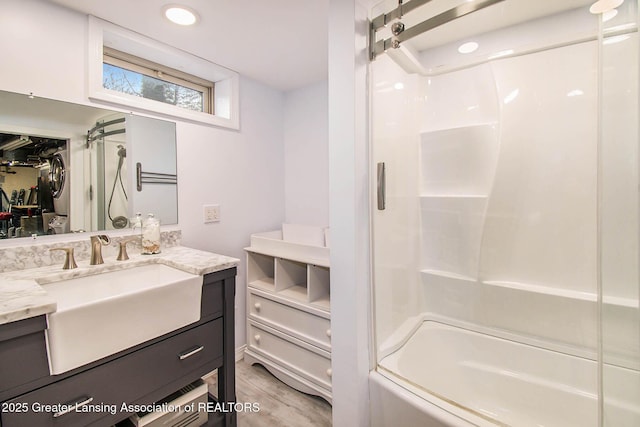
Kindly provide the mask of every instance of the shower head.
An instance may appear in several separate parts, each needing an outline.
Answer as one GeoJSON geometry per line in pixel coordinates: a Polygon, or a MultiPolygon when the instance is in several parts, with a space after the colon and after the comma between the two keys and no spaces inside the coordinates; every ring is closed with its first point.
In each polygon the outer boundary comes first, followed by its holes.
{"type": "Polygon", "coordinates": [[[126,148],[122,145],[118,145],[117,148],[118,148],[117,155],[122,158],[126,157],[126,148]]]}

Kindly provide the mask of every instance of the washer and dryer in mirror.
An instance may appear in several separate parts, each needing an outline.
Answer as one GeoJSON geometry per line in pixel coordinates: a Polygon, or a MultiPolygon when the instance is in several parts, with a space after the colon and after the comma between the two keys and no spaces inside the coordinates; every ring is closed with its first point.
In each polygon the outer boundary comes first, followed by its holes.
{"type": "Polygon", "coordinates": [[[48,234],[61,234],[69,231],[69,190],[66,182],[68,159],[67,141],[31,135],[23,135],[0,133],[0,238],[7,238],[48,234]]]}

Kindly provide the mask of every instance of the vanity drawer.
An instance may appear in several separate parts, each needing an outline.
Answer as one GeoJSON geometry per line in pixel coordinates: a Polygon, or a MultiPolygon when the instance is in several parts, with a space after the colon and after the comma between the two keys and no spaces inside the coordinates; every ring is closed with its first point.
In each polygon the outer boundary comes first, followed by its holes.
{"type": "Polygon", "coordinates": [[[253,351],[266,357],[279,365],[292,371],[312,382],[326,389],[331,391],[331,362],[329,353],[266,326],[260,325],[251,321],[249,328],[249,348],[253,351]]]}
{"type": "Polygon", "coordinates": [[[254,319],[287,333],[297,338],[319,347],[327,351],[331,351],[331,329],[330,319],[325,318],[267,298],[255,294],[250,291],[249,296],[249,312],[250,318],[254,319]]]}
{"type": "Polygon", "coordinates": [[[105,422],[117,421],[129,414],[110,414],[113,405],[118,413],[123,403],[134,404],[170,383],[178,380],[185,381],[179,388],[196,379],[218,366],[222,365],[222,353],[223,323],[222,319],[217,319],[94,368],[67,378],[30,393],[25,394],[5,403],[5,408],[13,410],[1,414],[2,427],[27,426],[50,426],[79,427],[88,425],[104,417],[108,417],[105,422]],[[70,403],[74,410],[74,404],[78,403],[79,408],[62,415],[54,413],[63,408],[42,408],[41,405],[59,405],[70,403]],[[17,412],[25,408],[26,412],[17,412]],[[211,366],[215,360],[216,367],[211,366]],[[86,405],[80,406],[83,401],[86,405]]]}
{"type": "Polygon", "coordinates": [[[45,316],[39,316],[34,318],[25,319],[0,326],[0,400],[10,395],[9,390],[48,376],[49,372],[44,331],[46,324],[45,316]]]}

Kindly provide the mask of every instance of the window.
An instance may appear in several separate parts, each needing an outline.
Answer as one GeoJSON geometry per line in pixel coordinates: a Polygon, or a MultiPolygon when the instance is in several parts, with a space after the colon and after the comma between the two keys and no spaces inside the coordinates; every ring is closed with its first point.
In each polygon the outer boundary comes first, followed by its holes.
{"type": "Polygon", "coordinates": [[[88,67],[88,97],[90,101],[122,106],[128,111],[144,111],[194,122],[234,129],[240,129],[239,106],[239,73],[181,50],[89,15],[89,30],[87,59],[88,67]]]}
{"type": "Polygon", "coordinates": [[[172,105],[189,110],[214,114],[212,101],[213,97],[214,83],[196,77],[116,50],[105,47],[103,51],[103,88],[172,105]]]}

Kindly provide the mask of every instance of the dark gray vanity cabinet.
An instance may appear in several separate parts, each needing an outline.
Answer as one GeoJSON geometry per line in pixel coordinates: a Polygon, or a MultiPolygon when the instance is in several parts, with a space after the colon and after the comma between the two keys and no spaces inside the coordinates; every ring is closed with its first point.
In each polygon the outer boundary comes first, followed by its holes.
{"type": "MultiPolygon", "coordinates": [[[[147,405],[156,402],[214,370],[218,370],[218,402],[235,402],[234,302],[236,267],[205,275],[204,280],[200,321],[132,348],[61,375],[49,376],[45,339],[46,317],[41,316],[11,323],[0,326],[0,426],[5,427],[41,427],[58,426],[71,427],[128,425],[127,418],[133,413],[123,409],[122,405],[147,405]]],[[[209,426],[236,426],[236,414],[233,412],[209,413],[209,426]]]]}

